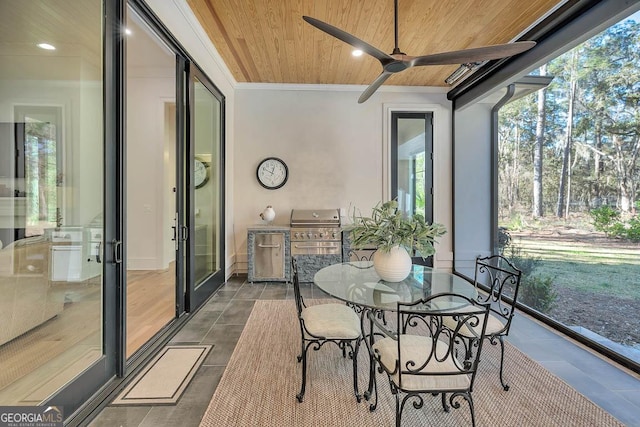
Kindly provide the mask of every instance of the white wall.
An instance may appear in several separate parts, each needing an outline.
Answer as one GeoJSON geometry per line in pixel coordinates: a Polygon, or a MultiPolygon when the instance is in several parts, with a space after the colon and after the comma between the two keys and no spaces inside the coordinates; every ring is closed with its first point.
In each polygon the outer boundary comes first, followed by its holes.
{"type": "Polygon", "coordinates": [[[475,104],[460,111],[455,111],[454,133],[455,137],[454,166],[455,197],[454,203],[455,243],[455,270],[473,277],[474,260],[478,255],[487,256],[491,254],[490,240],[491,226],[491,119],[491,109],[493,105],[485,104],[475,104]]]}
{"type": "MultiPolygon", "coordinates": [[[[385,87],[363,104],[357,104],[357,98],[363,88],[358,87],[350,90],[328,86],[322,90],[305,89],[300,87],[290,90],[281,85],[273,85],[271,90],[267,85],[243,85],[236,91],[235,136],[233,143],[236,157],[231,169],[234,181],[235,215],[227,221],[233,223],[239,271],[246,271],[246,228],[263,222],[258,215],[268,205],[272,205],[276,211],[275,225],[288,225],[291,209],[330,208],[345,208],[347,212],[355,207],[368,214],[373,206],[384,198],[383,183],[383,153],[386,112],[385,105],[392,105],[396,109],[405,107],[409,110],[424,107],[438,110],[435,126],[444,131],[434,137],[434,164],[435,206],[434,221],[444,223],[450,230],[451,220],[450,166],[451,162],[450,104],[443,89],[409,91],[405,88],[385,87]],[[256,181],[256,167],[261,160],[269,156],[279,157],[287,163],[289,170],[289,181],[279,190],[266,190],[256,181]]],[[[450,267],[451,239],[447,236],[441,240],[436,258],[437,266],[450,267]]]]}
{"type": "Polygon", "coordinates": [[[167,237],[173,223],[173,215],[167,211],[165,204],[167,198],[172,204],[175,212],[175,196],[172,190],[175,185],[175,159],[165,159],[165,125],[166,119],[174,120],[174,118],[165,118],[166,102],[175,103],[175,76],[160,78],[129,77],[127,83],[127,240],[127,264],[130,270],[155,270],[166,269],[172,259],[165,256],[166,245],[172,243],[167,237]],[[173,183],[169,182],[166,178],[174,175],[173,183]]]}
{"type": "MultiPolygon", "coordinates": [[[[409,109],[424,106],[433,106],[438,110],[437,119],[440,132],[434,139],[434,202],[434,221],[442,223],[451,231],[451,141],[450,106],[445,89],[381,87],[365,104],[357,104],[357,98],[365,87],[303,86],[237,84],[212,45],[185,0],[146,0],[149,5],[225,96],[226,104],[226,251],[227,274],[246,271],[246,228],[261,222],[258,214],[270,203],[277,212],[275,224],[288,225],[291,208],[359,208],[364,212],[383,199],[383,147],[385,143],[384,105],[405,106],[409,109]],[[272,191],[264,189],[256,182],[256,168],[260,160],[271,155],[286,160],[290,173],[289,181],[282,189],[272,191]]],[[[437,247],[435,262],[438,267],[451,267],[452,236],[448,232],[437,247]]]]}

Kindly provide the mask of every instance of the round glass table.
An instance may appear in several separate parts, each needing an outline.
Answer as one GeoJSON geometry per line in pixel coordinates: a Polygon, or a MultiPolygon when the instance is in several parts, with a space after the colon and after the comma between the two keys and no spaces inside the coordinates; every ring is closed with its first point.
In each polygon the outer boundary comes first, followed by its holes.
{"type": "MultiPolygon", "coordinates": [[[[369,354],[369,384],[362,397],[369,400],[374,390],[375,384],[374,358],[372,347],[374,341],[373,326],[374,321],[380,327],[384,327],[387,322],[384,316],[384,311],[397,311],[397,302],[410,303],[442,293],[462,295],[473,300],[477,295],[476,288],[468,281],[447,271],[414,264],[408,277],[400,282],[386,282],[377,275],[371,261],[354,261],[330,265],[319,270],[314,277],[315,285],[330,296],[345,302],[360,314],[362,332],[369,354]],[[377,319],[382,319],[384,325],[380,324],[377,319]]],[[[461,302],[452,297],[450,308],[456,308],[461,302]]],[[[369,404],[372,412],[377,406],[377,391],[374,403],[369,404]]]]}
{"type": "Polygon", "coordinates": [[[398,302],[409,303],[441,293],[450,293],[459,294],[474,299],[477,295],[475,287],[468,281],[447,271],[414,264],[408,277],[400,282],[388,282],[381,280],[375,271],[372,261],[356,261],[330,265],[319,270],[314,277],[314,283],[323,291],[333,297],[363,308],[386,311],[395,311],[398,302]]]}

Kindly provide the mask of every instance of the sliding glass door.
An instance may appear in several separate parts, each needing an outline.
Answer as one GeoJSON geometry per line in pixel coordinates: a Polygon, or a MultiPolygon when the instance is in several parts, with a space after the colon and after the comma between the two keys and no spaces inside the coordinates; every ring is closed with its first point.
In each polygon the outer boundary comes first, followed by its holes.
{"type": "Polygon", "coordinates": [[[0,2],[0,165],[0,367],[0,406],[57,405],[66,417],[114,373],[113,341],[105,339],[103,327],[105,323],[104,297],[104,137],[103,10],[112,8],[114,2],[97,0],[55,2],[55,14],[50,1],[25,0],[17,2],[0,2]],[[72,392],[59,392],[74,383],[81,385],[72,392]]]}
{"type": "Polygon", "coordinates": [[[0,407],[55,405],[67,422],[71,414],[82,419],[83,406],[93,398],[103,399],[162,343],[160,338],[171,334],[179,316],[198,307],[224,280],[224,193],[223,148],[224,98],[140,0],[24,0],[0,4],[0,218],[0,407]]]}
{"type": "Polygon", "coordinates": [[[176,55],[130,6],[127,15],[127,74],[126,181],[126,227],[126,357],[130,357],[176,317],[176,256],[178,232],[176,197],[177,178],[176,169],[176,55]]]}
{"type": "Polygon", "coordinates": [[[221,142],[223,138],[222,115],[222,97],[199,70],[193,68],[190,89],[190,100],[189,104],[191,121],[189,147],[190,170],[188,192],[190,199],[190,232],[191,238],[188,245],[190,283],[194,285],[189,291],[189,309],[194,309],[210,295],[213,289],[224,281],[224,255],[222,235],[223,213],[223,151],[221,142]]]}

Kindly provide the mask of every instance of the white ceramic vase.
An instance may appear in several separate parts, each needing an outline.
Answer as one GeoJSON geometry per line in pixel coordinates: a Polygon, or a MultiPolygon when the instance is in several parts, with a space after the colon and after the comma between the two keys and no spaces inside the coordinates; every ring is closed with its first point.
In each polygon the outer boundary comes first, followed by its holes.
{"type": "Polygon", "coordinates": [[[275,215],[276,215],[275,211],[271,205],[270,205],[265,208],[265,209],[260,215],[261,218],[268,223],[270,223],[275,219],[275,215]]]}
{"type": "Polygon", "coordinates": [[[412,265],[412,260],[405,248],[398,246],[394,246],[388,251],[378,250],[374,253],[373,260],[374,269],[381,279],[390,282],[399,282],[405,279],[411,271],[412,265]]]}

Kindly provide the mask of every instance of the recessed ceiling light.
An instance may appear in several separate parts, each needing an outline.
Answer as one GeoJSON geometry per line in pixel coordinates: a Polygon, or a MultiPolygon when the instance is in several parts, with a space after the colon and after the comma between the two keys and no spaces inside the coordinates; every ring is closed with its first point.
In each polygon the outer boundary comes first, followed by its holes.
{"type": "Polygon", "coordinates": [[[131,35],[132,33],[132,32],[129,28],[125,28],[125,34],[127,35],[131,35]]]}
{"type": "Polygon", "coordinates": [[[352,55],[356,57],[362,56],[363,55],[363,51],[359,49],[356,49],[352,51],[352,55]]]}
{"type": "Polygon", "coordinates": [[[57,49],[52,45],[47,43],[39,43],[37,46],[42,49],[49,50],[53,50],[57,49]]]}

